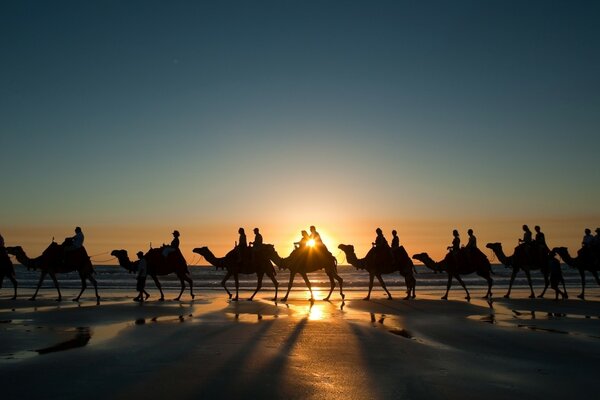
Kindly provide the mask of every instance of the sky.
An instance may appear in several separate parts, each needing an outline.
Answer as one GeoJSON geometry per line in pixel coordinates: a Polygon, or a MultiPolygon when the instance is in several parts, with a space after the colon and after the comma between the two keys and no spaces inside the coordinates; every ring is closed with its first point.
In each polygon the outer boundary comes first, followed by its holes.
{"type": "Polygon", "coordinates": [[[473,228],[481,246],[494,240],[515,246],[523,224],[541,225],[550,246],[564,245],[575,251],[580,245],[584,229],[600,227],[600,168],[598,161],[600,114],[600,2],[593,1],[199,1],[4,1],[0,3],[0,168],[3,172],[0,231],[8,245],[21,245],[34,257],[55,237],[58,242],[81,226],[86,236],[86,248],[98,263],[115,247],[134,251],[170,242],[173,229],[180,230],[183,254],[190,264],[204,263],[190,250],[207,245],[219,256],[233,247],[239,227],[261,229],[266,242],[275,244],[281,254],[288,254],[303,229],[315,224],[335,256],[338,243],[354,244],[360,257],[369,249],[379,226],[390,240],[394,228],[410,254],[425,251],[441,259],[456,227],[466,242],[466,229],[473,228]]]}

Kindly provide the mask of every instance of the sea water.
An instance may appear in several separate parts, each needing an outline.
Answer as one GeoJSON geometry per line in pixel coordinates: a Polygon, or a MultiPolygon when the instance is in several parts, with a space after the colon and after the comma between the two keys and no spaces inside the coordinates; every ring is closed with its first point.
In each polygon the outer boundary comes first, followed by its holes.
{"type": "MultiPolygon", "coordinates": [[[[136,274],[127,271],[119,266],[94,265],[99,288],[114,289],[130,289],[135,290],[136,274]]],[[[190,266],[190,270],[194,283],[194,287],[200,289],[215,289],[222,290],[221,282],[227,272],[223,270],[218,270],[212,266],[190,266]]],[[[367,272],[348,265],[338,265],[338,274],[343,278],[344,289],[351,290],[364,290],[368,288],[369,276],[367,272]]],[[[446,273],[435,273],[421,265],[416,265],[417,292],[420,287],[431,289],[441,289],[446,287],[447,277],[446,273]]],[[[35,288],[40,276],[39,271],[29,270],[20,265],[15,265],[15,270],[20,288],[35,288]]],[[[508,288],[512,270],[499,264],[492,264],[495,291],[508,288]]],[[[63,274],[58,274],[57,278],[61,288],[79,288],[81,284],[78,272],[63,274]]],[[[580,288],[580,276],[578,271],[562,264],[563,275],[568,288],[580,288]]],[[[323,270],[308,274],[309,279],[314,288],[329,288],[329,279],[323,270]]],[[[384,282],[392,289],[397,290],[405,287],[404,278],[397,273],[383,275],[384,282]]],[[[175,273],[165,276],[158,276],[164,290],[179,289],[181,284],[175,273]]],[[[461,276],[468,288],[487,288],[487,284],[484,279],[475,274],[461,276]]],[[[240,289],[252,289],[256,288],[257,279],[256,275],[239,274],[240,289]]],[[[275,268],[281,289],[287,288],[289,277],[289,271],[275,268]]],[[[543,288],[543,278],[540,271],[533,271],[531,275],[534,289],[543,288]]],[[[524,272],[520,271],[514,283],[513,288],[523,288],[528,286],[524,272]]],[[[296,275],[294,283],[294,290],[307,290],[301,275],[296,275]]],[[[274,288],[270,278],[265,275],[263,279],[263,288],[274,288]]],[[[42,288],[54,287],[51,278],[47,275],[42,288]]],[[[594,278],[587,274],[586,283],[591,287],[595,286],[594,278]]],[[[12,289],[11,283],[5,278],[3,291],[12,289]]],[[[147,288],[152,289],[154,284],[150,275],[147,281],[147,288]]],[[[234,281],[232,276],[227,283],[229,288],[234,287],[234,281]]],[[[453,280],[453,288],[460,288],[459,283],[453,280]]],[[[375,278],[374,287],[378,288],[379,284],[375,278]]]]}

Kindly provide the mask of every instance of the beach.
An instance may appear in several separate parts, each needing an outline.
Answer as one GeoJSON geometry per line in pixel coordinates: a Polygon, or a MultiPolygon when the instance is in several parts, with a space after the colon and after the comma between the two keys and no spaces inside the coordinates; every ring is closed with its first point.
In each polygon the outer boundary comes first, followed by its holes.
{"type": "MultiPolygon", "coordinates": [[[[134,290],[103,290],[101,305],[96,305],[91,292],[86,292],[80,303],[55,301],[55,291],[45,288],[36,302],[25,300],[31,289],[23,289],[18,301],[10,301],[4,291],[0,299],[0,379],[4,398],[43,398],[47,399],[90,398],[268,398],[367,399],[406,398],[453,399],[505,398],[516,395],[531,398],[588,397],[596,378],[600,354],[600,289],[589,287],[586,302],[575,298],[557,302],[549,292],[546,299],[527,299],[528,291],[519,287],[510,300],[497,295],[491,303],[479,298],[486,292],[482,288],[472,289],[473,300],[467,302],[462,291],[452,290],[448,302],[438,299],[444,292],[432,287],[418,292],[416,300],[385,300],[382,290],[374,290],[371,301],[363,301],[364,291],[348,291],[344,302],[335,291],[331,301],[308,301],[308,291],[294,290],[287,303],[269,301],[274,292],[261,291],[253,302],[246,301],[252,292],[242,290],[239,302],[230,302],[223,291],[200,289],[193,301],[186,292],[180,301],[159,302],[155,288],[149,301],[141,304],[132,301],[134,290]]],[[[63,289],[63,296],[70,299],[78,293],[76,289],[63,289]]],[[[173,299],[179,291],[168,289],[166,298],[173,299]]],[[[327,294],[318,288],[314,295],[319,300],[327,294]]],[[[573,298],[579,288],[570,288],[573,298]]]]}

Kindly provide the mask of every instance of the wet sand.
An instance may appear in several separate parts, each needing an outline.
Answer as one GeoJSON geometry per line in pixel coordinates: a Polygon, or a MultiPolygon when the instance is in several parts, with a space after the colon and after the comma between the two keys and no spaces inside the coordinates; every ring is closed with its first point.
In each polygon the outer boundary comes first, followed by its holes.
{"type": "MultiPolygon", "coordinates": [[[[516,290],[512,299],[495,298],[491,304],[478,298],[466,303],[459,291],[453,291],[449,301],[441,301],[441,291],[418,292],[417,300],[385,300],[381,291],[374,292],[371,301],[363,301],[364,291],[349,291],[344,303],[335,292],[331,302],[316,301],[311,305],[304,292],[293,292],[289,303],[274,303],[268,300],[272,293],[260,292],[255,301],[228,302],[222,291],[200,291],[193,302],[186,293],[182,302],[155,301],[139,304],[132,301],[133,292],[103,292],[102,304],[97,306],[89,293],[80,304],[53,301],[54,292],[48,289],[37,302],[26,301],[27,289],[16,302],[0,296],[0,379],[2,398],[120,398],[262,398],[385,399],[389,398],[468,399],[503,399],[515,395],[532,399],[594,396],[600,358],[600,289],[589,288],[587,302],[578,299],[556,302],[550,299],[528,299],[526,290],[516,290]]],[[[475,289],[471,295],[482,296],[484,291],[475,289]]],[[[63,293],[70,298],[76,294],[75,290],[63,293]]],[[[251,293],[240,293],[245,299],[251,293]]]]}

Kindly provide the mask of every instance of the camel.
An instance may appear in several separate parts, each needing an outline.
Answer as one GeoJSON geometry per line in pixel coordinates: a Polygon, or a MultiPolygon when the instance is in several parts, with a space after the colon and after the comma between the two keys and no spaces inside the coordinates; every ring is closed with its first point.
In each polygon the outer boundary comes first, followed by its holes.
{"type": "Polygon", "coordinates": [[[386,251],[386,257],[380,257],[375,253],[376,249],[372,248],[363,259],[357,258],[353,245],[347,245],[341,244],[337,247],[344,252],[347,260],[350,264],[358,269],[365,269],[369,274],[369,290],[367,296],[363,299],[369,301],[375,276],[391,301],[392,295],[388,290],[383,280],[381,275],[392,273],[398,271],[405,279],[407,290],[407,295],[404,299],[416,298],[415,293],[416,280],[413,273],[414,265],[403,246],[395,250],[395,261],[392,257],[392,253],[386,251]]]}
{"type": "Polygon", "coordinates": [[[86,279],[90,281],[94,286],[97,302],[99,305],[100,299],[97,288],[97,282],[93,275],[96,273],[84,247],[65,252],[64,243],[60,245],[53,241],[41,255],[32,259],[28,257],[21,246],[9,247],[6,248],[8,254],[14,255],[21,264],[29,269],[39,269],[41,272],[40,278],[34,294],[29,300],[35,300],[46,275],[49,274],[53,281],[58,293],[57,301],[62,301],[62,296],[56,276],[57,273],[66,273],[76,271],[78,272],[81,280],[81,291],[73,301],[78,301],[87,287],[86,279]]]}
{"type": "Polygon", "coordinates": [[[340,286],[340,294],[343,300],[345,297],[343,290],[343,279],[337,274],[337,261],[334,256],[322,246],[316,246],[314,247],[308,247],[301,249],[295,249],[287,258],[281,258],[276,252],[271,260],[281,269],[289,269],[290,275],[287,292],[282,301],[287,301],[296,274],[300,274],[303,278],[310,292],[310,301],[314,301],[314,298],[311,285],[307,275],[309,273],[324,269],[330,281],[330,289],[329,293],[323,300],[328,302],[335,286],[334,279],[338,281],[340,286]]]}
{"type": "MultiPolygon", "coordinates": [[[[193,281],[185,259],[179,250],[171,252],[165,257],[163,254],[164,247],[150,249],[144,256],[146,260],[148,275],[152,277],[161,295],[159,301],[164,301],[164,294],[162,290],[162,286],[158,280],[158,276],[168,275],[174,272],[180,280],[181,288],[179,295],[173,301],[179,301],[185,289],[186,280],[190,286],[190,294],[192,299],[196,298],[193,292],[193,281]]],[[[117,258],[119,265],[131,272],[137,271],[137,261],[131,261],[126,250],[112,250],[111,255],[117,258]]]]}
{"type": "Polygon", "coordinates": [[[239,274],[256,274],[258,281],[256,290],[248,300],[252,301],[255,296],[262,287],[262,281],[265,274],[272,280],[275,288],[275,296],[271,301],[277,301],[278,289],[279,284],[275,277],[275,271],[270,260],[271,256],[275,251],[273,245],[269,244],[263,244],[260,250],[252,254],[252,248],[247,248],[242,255],[235,249],[231,250],[222,258],[217,257],[206,247],[194,248],[193,252],[199,254],[205,258],[209,263],[217,268],[222,268],[228,270],[221,283],[232,301],[239,301],[239,274]],[[232,275],[234,278],[236,295],[232,299],[232,294],[227,288],[226,283],[232,275]]]}
{"type": "Polygon", "coordinates": [[[512,268],[512,272],[508,291],[504,297],[509,298],[514,281],[517,274],[521,269],[525,272],[531,293],[529,298],[535,298],[531,280],[530,271],[539,269],[543,274],[545,285],[544,289],[538,297],[542,299],[549,285],[549,268],[547,260],[542,257],[536,256],[533,251],[527,252],[523,245],[517,246],[513,255],[509,256],[506,256],[503,250],[501,243],[489,243],[485,246],[492,250],[500,262],[506,266],[512,268]]]}
{"type": "Polygon", "coordinates": [[[581,299],[585,299],[585,271],[591,272],[595,279],[598,285],[600,285],[600,280],[598,274],[598,270],[600,270],[600,263],[594,257],[590,257],[591,253],[586,255],[586,249],[580,249],[578,252],[578,256],[574,258],[571,257],[567,248],[565,247],[557,247],[552,250],[557,253],[566,264],[577,269],[579,272],[581,277],[582,291],[577,297],[581,299]]]}
{"type": "Polygon", "coordinates": [[[15,300],[17,296],[17,287],[18,285],[15,274],[14,267],[6,250],[3,246],[0,250],[0,290],[2,287],[5,276],[12,282],[14,289],[14,294],[11,300],[15,300]]]}
{"type": "Polygon", "coordinates": [[[428,254],[424,253],[415,254],[412,258],[422,262],[427,267],[435,271],[446,271],[448,275],[447,289],[445,295],[440,299],[447,300],[453,277],[461,284],[466,293],[466,299],[470,301],[470,294],[460,275],[470,274],[474,272],[486,280],[488,284],[488,289],[484,299],[491,299],[492,295],[491,289],[493,284],[491,266],[490,262],[484,254],[478,250],[470,255],[466,254],[467,249],[459,249],[459,254],[448,253],[443,260],[436,262],[430,258],[428,254]]]}

